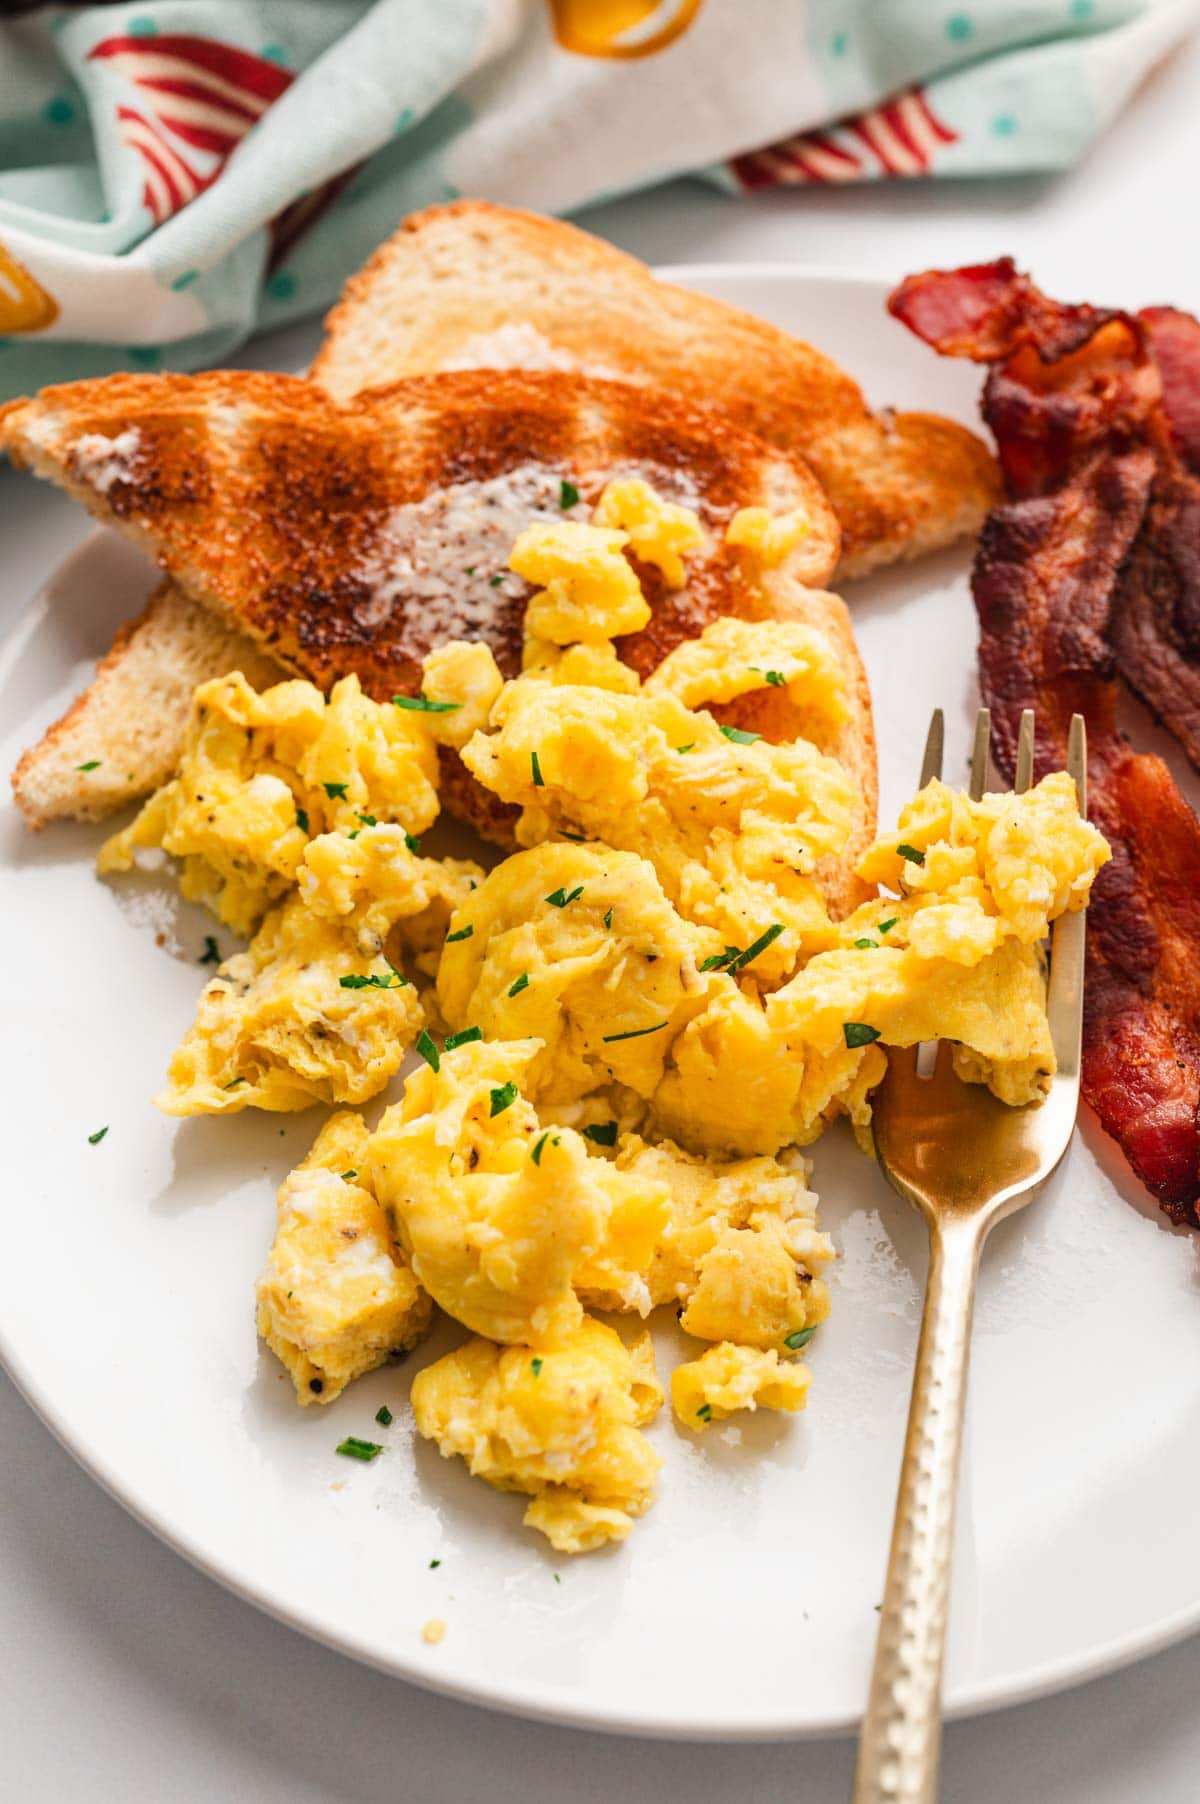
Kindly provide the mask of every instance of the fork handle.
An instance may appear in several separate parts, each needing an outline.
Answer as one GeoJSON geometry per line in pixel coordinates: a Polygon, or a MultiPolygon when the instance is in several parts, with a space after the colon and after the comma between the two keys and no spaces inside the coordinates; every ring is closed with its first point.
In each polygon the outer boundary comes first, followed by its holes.
{"type": "Polygon", "coordinates": [[[936,1796],[941,1734],[940,1690],[948,1609],[955,1506],[976,1275],[985,1226],[977,1216],[929,1222],[930,1264],[870,1693],[861,1731],[852,1804],[931,1804],[936,1796]]]}

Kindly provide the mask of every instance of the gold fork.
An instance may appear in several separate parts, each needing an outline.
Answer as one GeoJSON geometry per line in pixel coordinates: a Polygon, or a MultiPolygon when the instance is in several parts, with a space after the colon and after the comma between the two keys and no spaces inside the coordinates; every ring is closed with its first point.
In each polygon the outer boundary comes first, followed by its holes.
{"type": "MultiPolygon", "coordinates": [[[[940,1041],[931,1076],[919,1075],[917,1048],[889,1051],[887,1076],[873,1094],[874,1139],[880,1163],[892,1186],[924,1214],[930,1238],[929,1270],[870,1693],[860,1735],[853,1804],[930,1804],[936,1793],[941,1734],[940,1698],[957,1484],[976,1275],[982,1245],[994,1223],[1024,1205],[1060,1162],[1072,1137],[1078,1102],[1085,929],[1083,911],[1059,917],[1053,928],[1047,1006],[1057,1069],[1044,1102],[1015,1109],[998,1101],[983,1085],[962,1083],[952,1072],[950,1045],[940,1041]]],[[[1086,745],[1084,720],[1075,715],[1068,736],[1068,769],[1076,783],[1081,813],[1086,813],[1086,745]]],[[[977,715],[969,794],[978,800],[986,785],[991,716],[983,709],[977,715]]],[[[1034,715],[1026,710],[1021,719],[1015,789],[1020,795],[1033,781],[1034,715]]],[[[921,784],[941,775],[945,722],[939,709],[930,721],[921,784]]]]}

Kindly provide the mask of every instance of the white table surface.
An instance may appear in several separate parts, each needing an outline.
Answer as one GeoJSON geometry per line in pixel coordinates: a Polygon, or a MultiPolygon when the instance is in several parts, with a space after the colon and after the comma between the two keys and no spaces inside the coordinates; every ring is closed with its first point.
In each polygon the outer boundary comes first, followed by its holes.
{"type": "MultiPolygon", "coordinates": [[[[133,1804],[170,1797],[172,1804],[314,1804],[418,1798],[430,1804],[547,1804],[620,1798],[623,1804],[650,1804],[674,1794],[697,1804],[829,1804],[848,1795],[854,1750],[848,1742],[722,1747],[635,1741],[523,1723],[438,1699],[351,1663],[281,1627],[197,1573],[130,1519],[74,1465],[0,1374],[0,1610],[5,1652],[0,1697],[0,1799],[30,1804],[133,1804]]],[[[1200,180],[1200,39],[1153,75],[1117,126],[1080,169],[1056,178],[781,194],[737,202],[685,183],[594,211],[587,223],[652,262],[756,259],[851,267],[887,275],[1013,253],[1052,294],[1095,301],[1200,303],[1197,187],[1200,180]]],[[[1200,1792],[1200,1638],[1122,1673],[1038,1703],[947,1728],[942,1796],[953,1804],[1191,1804],[1200,1792]]],[[[76,510],[41,486],[7,471],[0,475],[0,630],[84,529],[76,510]]],[[[313,342],[306,332],[248,352],[245,361],[294,361],[313,342]]],[[[1156,1508],[1193,1508],[1190,1496],[1148,1500],[1146,1533],[1156,1508]]]]}

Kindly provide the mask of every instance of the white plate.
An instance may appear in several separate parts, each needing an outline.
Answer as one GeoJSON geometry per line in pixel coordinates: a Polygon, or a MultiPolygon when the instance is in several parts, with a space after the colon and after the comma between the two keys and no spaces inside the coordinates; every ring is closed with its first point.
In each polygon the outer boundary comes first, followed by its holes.
{"type": "MultiPolygon", "coordinates": [[[[570,1563],[520,1527],[521,1501],[494,1493],[411,1437],[404,1368],[371,1375],[328,1409],[299,1411],[275,1361],[256,1341],[250,1287],[272,1235],[274,1187],[314,1136],[320,1115],[168,1123],[148,1103],[201,984],[195,958],[211,922],[175,907],[166,889],[102,886],[90,873],[101,830],[60,828],[32,840],[8,808],[0,822],[0,993],[5,997],[6,1181],[0,1276],[0,1351],[20,1388],[85,1467],[147,1525],[207,1572],[296,1627],[395,1674],[482,1704],[610,1729],[719,1738],[815,1734],[851,1726],[864,1699],[904,1421],[924,1256],[920,1226],[840,1133],[816,1150],[824,1219],[842,1250],[831,1318],[811,1350],[816,1383],[806,1418],[760,1416],[691,1441],[664,1415],[650,1432],[666,1459],[658,1503],[623,1548],[570,1563]],[[358,1467],[333,1453],[344,1433],[375,1434],[373,1412],[386,1399],[398,1416],[379,1461],[358,1467]],[[426,1647],[419,1628],[432,1615],[449,1622],[444,1643],[426,1647]]],[[[959,1714],[1035,1696],[1146,1653],[1200,1624],[1200,1545],[1192,1519],[1200,1425],[1195,1243],[1165,1225],[1088,1124],[1045,1198],[997,1232],[986,1256],[976,1334],[947,1681],[948,1708],[959,1714]]],[[[929,707],[948,707],[953,775],[966,746],[975,632],[962,554],[863,584],[851,598],[875,694],[885,820],[911,790],[929,707]]],[[[776,269],[704,267],[682,278],[808,336],[854,370],[875,400],[974,417],[977,373],[936,359],[886,317],[879,283],[776,269]]],[[[0,659],[0,763],[7,767],[61,707],[150,580],[146,565],[108,534],[96,534],[59,573],[0,659]]]]}

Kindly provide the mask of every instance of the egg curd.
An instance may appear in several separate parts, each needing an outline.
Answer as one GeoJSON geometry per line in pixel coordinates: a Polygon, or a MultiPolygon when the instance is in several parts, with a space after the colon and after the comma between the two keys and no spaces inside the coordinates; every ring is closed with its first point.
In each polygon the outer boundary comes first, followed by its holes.
{"type": "Polygon", "coordinates": [[[295,882],[311,833],[357,830],[373,817],[396,822],[415,835],[427,830],[438,814],[436,749],[423,717],[366,698],[353,675],[336,684],[327,700],[313,684],[291,680],[258,694],[239,672],[202,685],[195,691],[178,774],[148,800],[129,828],[109,839],[98,856],[100,873],[131,869],[138,848],[161,848],[181,860],[180,887],[186,898],[203,903],[235,931],[246,935],[295,882]]]}
{"type": "Polygon", "coordinates": [[[384,1210],[359,1179],[369,1136],[360,1117],[347,1111],[330,1118],[303,1164],[287,1178],[279,1193],[275,1239],[257,1287],[258,1332],[290,1372],[300,1404],[331,1401],[352,1380],[415,1345],[428,1330],[433,1304],[416,1280],[407,1257],[392,1237],[384,1210]]]}
{"type": "Polygon", "coordinates": [[[696,1432],[741,1410],[755,1411],[759,1407],[793,1412],[805,1407],[811,1376],[808,1366],[794,1360],[781,1360],[775,1349],[759,1350],[722,1341],[696,1359],[675,1367],[671,1382],[672,1409],[680,1423],[696,1432]]]}
{"type": "Polygon", "coordinates": [[[639,1430],[657,1414],[663,1400],[649,1335],[644,1333],[628,1348],[613,1329],[585,1317],[559,1349],[534,1355],[524,1346],[501,1347],[478,1337],[415,1376],[410,1396],[418,1432],[436,1441],[446,1457],[463,1456],[472,1473],[501,1489],[533,1494],[523,1520],[543,1533],[558,1552],[581,1553],[627,1536],[634,1519],[649,1507],[661,1458],[639,1430]]]}
{"type": "MultiPolygon", "coordinates": [[[[411,1389],[417,1430],[491,1484],[530,1496],[525,1520],[566,1553],[621,1539],[651,1501],[660,1460],[642,1431],[663,1402],[648,1336],[625,1338],[590,1312],[641,1319],[666,1305],[700,1349],[672,1374],[672,1410],[689,1432],[747,1409],[803,1409],[811,1376],[798,1356],[830,1309],[823,1273],[833,1256],[800,1149],[843,1113],[864,1141],[886,1046],[949,1038],[960,1074],[1014,1104],[1037,1102],[1053,1073],[1040,943],[1057,915],[1083,906],[1108,847],[1079,815],[1073,783],[1055,774],[1024,794],[969,799],[931,782],[856,865],[877,898],[835,920],[818,877],[845,852],[860,803],[853,777],[830,755],[848,708],[840,659],[819,631],[792,621],[719,619],[641,681],[612,643],[649,618],[636,569],[651,563],[676,587],[705,532],[696,517],[633,477],[609,484],[589,523],[539,523],[518,536],[510,566],[532,586],[521,675],[504,683],[485,644],[448,644],[425,659],[422,695],[378,704],[347,678],[328,697],[297,681],[256,694],[238,674],[198,689],[179,773],[100,854],[103,871],[127,869],[143,847],[179,858],[182,889],[251,941],[211,976],[158,1103],[173,1115],[365,1102],[385,1089],[414,1045],[422,1061],[371,1132],[357,1114],[337,1114],[280,1193],[277,1234],[258,1288],[259,1330],[291,1374],[302,1402],[330,1402],[350,1380],[419,1340],[436,1305],[474,1337],[418,1374],[411,1389]],[[518,809],[516,851],[491,868],[423,856],[415,838],[436,819],[439,748],[455,747],[477,782],[518,809]],[[718,723],[709,709],[767,689],[785,695],[801,735],[783,744],[718,723]]],[[[805,530],[804,519],[743,509],[727,531],[749,568],[769,570],[805,530]]]]}

